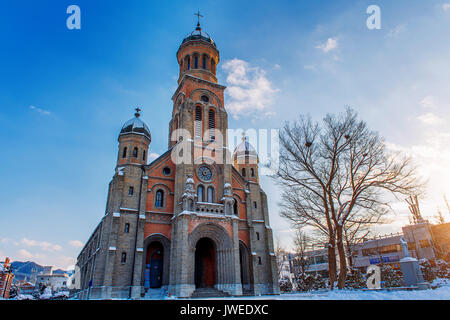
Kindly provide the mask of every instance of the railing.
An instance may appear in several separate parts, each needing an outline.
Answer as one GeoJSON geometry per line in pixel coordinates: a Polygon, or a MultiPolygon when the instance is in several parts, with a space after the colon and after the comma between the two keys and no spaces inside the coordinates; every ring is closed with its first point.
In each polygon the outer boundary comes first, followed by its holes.
{"type": "Polygon", "coordinates": [[[224,205],[222,204],[215,203],[197,202],[196,205],[196,212],[204,213],[223,214],[224,214],[224,205]]]}

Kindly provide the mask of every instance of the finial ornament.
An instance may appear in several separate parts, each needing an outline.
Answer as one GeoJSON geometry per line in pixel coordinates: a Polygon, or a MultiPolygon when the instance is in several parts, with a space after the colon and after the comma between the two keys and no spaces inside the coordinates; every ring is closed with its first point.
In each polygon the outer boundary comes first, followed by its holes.
{"type": "Polygon", "coordinates": [[[196,30],[201,30],[200,23],[200,17],[203,17],[203,15],[201,15],[199,9],[198,12],[193,15],[196,15],[198,19],[197,27],[196,30]]]}
{"type": "Polygon", "coordinates": [[[135,117],[136,115],[136,118],[140,117],[140,113],[141,109],[138,107],[134,110],[136,110],[135,117]]]}

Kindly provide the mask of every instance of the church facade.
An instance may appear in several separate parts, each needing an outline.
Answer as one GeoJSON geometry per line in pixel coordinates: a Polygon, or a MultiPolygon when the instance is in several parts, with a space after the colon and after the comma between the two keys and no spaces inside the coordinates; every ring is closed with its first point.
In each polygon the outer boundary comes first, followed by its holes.
{"type": "Polygon", "coordinates": [[[118,138],[118,153],[115,173],[109,185],[105,214],[78,256],[78,264],[82,299],[133,298],[144,297],[158,288],[175,297],[192,297],[203,291],[209,294],[240,295],[279,294],[276,258],[274,252],[272,231],[270,227],[266,195],[259,185],[257,153],[245,138],[233,151],[229,150],[227,141],[228,117],[224,102],[225,87],[218,83],[215,72],[220,59],[215,42],[201,28],[199,23],[196,29],[184,38],[176,54],[179,67],[178,87],[173,96],[173,109],[169,127],[168,150],[149,164],[147,160],[152,139],[149,127],[142,121],[139,108],[133,118],[124,124],[118,138]]]}

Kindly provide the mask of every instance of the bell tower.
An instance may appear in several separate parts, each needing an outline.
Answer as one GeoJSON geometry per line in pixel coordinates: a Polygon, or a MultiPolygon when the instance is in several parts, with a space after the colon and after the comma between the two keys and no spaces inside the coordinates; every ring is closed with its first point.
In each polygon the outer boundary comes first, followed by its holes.
{"type": "Polygon", "coordinates": [[[148,151],[151,140],[151,136],[150,131],[146,124],[140,119],[140,108],[136,108],[135,117],[126,122],[123,126],[119,135],[118,142],[119,140],[119,147],[117,161],[117,167],[133,164],[136,165],[143,165],[147,164],[148,151]]]}

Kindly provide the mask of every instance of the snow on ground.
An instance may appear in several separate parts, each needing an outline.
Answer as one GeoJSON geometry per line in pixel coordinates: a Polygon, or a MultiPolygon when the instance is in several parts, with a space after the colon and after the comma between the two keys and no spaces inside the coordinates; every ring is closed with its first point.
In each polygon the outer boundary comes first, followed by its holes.
{"type": "Polygon", "coordinates": [[[403,291],[398,290],[394,291],[389,291],[385,290],[379,291],[345,290],[340,290],[304,293],[287,293],[276,296],[271,295],[263,296],[239,297],[215,298],[209,298],[207,299],[220,300],[224,299],[231,300],[310,300],[450,300],[450,284],[436,289],[403,291]]]}

